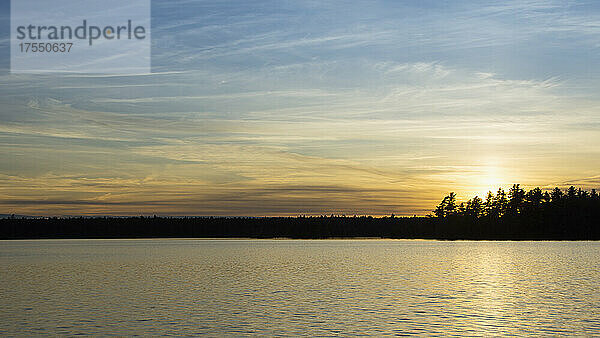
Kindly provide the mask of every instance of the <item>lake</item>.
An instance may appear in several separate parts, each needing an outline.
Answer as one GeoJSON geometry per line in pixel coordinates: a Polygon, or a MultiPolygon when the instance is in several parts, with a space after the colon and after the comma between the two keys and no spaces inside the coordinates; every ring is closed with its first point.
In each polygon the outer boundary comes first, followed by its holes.
{"type": "Polygon", "coordinates": [[[0,241],[0,335],[163,335],[317,335],[321,336],[365,334],[372,335],[418,334],[423,335],[553,335],[561,334],[600,335],[600,242],[502,242],[370,240],[40,240],[36,241],[0,241]]]}

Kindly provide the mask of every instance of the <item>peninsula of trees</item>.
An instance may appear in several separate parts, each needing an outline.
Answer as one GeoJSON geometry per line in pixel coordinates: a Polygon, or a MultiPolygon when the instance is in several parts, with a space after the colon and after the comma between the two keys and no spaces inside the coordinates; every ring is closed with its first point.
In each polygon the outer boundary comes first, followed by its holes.
{"type": "Polygon", "coordinates": [[[537,188],[527,191],[523,190],[518,183],[506,192],[500,188],[495,195],[490,191],[484,200],[478,197],[474,197],[466,202],[458,203],[455,194],[451,193],[444,198],[434,211],[438,233],[453,238],[482,239],[600,239],[600,196],[595,189],[588,191],[576,188],[572,186],[565,191],[558,188],[548,191],[537,188]]]}

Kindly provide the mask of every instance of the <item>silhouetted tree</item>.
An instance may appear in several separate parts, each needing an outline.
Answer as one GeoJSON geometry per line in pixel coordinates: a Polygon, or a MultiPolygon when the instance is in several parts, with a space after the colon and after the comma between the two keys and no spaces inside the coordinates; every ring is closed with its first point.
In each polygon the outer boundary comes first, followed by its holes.
{"type": "Polygon", "coordinates": [[[475,197],[467,202],[465,210],[465,216],[474,218],[478,218],[481,216],[483,216],[483,212],[484,208],[483,201],[477,196],[475,196],[475,197]]]}
{"type": "Polygon", "coordinates": [[[508,196],[509,201],[508,204],[508,212],[513,215],[520,213],[523,207],[525,199],[525,190],[521,189],[519,184],[514,184],[509,191],[508,196]]]}
{"type": "Polygon", "coordinates": [[[458,208],[456,204],[456,193],[452,192],[445,197],[437,207],[434,213],[437,217],[442,218],[455,215],[457,214],[458,208]]]}
{"type": "Polygon", "coordinates": [[[488,191],[485,202],[483,208],[483,215],[488,217],[491,216],[493,208],[494,198],[494,196],[492,192],[490,191],[488,191]]]}
{"type": "Polygon", "coordinates": [[[570,186],[567,191],[567,199],[572,200],[574,200],[575,199],[577,195],[577,191],[575,187],[574,186],[570,186]]]}
{"type": "Polygon", "coordinates": [[[553,189],[551,193],[551,201],[556,204],[560,203],[562,200],[563,196],[563,192],[557,187],[553,189]]]}
{"type": "Polygon", "coordinates": [[[525,199],[524,204],[527,210],[530,211],[538,210],[541,208],[543,200],[544,200],[544,194],[540,188],[536,188],[531,190],[525,194],[525,199]]]}
{"type": "Polygon", "coordinates": [[[492,205],[492,217],[496,218],[504,216],[507,210],[508,206],[508,200],[505,191],[501,188],[500,187],[494,199],[492,205]]]}

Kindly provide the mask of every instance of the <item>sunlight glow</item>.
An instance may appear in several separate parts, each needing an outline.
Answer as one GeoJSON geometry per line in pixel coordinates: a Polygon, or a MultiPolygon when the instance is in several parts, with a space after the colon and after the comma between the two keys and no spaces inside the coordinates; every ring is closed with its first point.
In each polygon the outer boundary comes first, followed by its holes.
{"type": "Polygon", "coordinates": [[[478,196],[484,200],[488,193],[490,191],[494,193],[501,187],[505,187],[504,186],[509,183],[507,182],[499,161],[496,159],[491,160],[487,160],[485,165],[481,171],[481,175],[476,182],[476,187],[474,187],[474,195],[467,198],[471,198],[475,196],[478,196]]]}

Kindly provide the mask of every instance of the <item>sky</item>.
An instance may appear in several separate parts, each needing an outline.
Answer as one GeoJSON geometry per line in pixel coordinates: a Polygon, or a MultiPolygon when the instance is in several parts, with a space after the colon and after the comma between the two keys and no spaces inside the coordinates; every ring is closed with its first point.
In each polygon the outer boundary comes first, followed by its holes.
{"type": "Polygon", "coordinates": [[[281,216],[333,214],[360,215],[428,215],[445,194],[454,190],[462,200],[517,183],[526,186],[600,188],[600,3],[593,1],[300,1],[250,1],[152,0],[152,73],[132,76],[86,75],[26,75],[9,73],[9,1],[1,0],[0,9],[0,107],[0,214],[51,215],[154,215],[281,216]]]}

